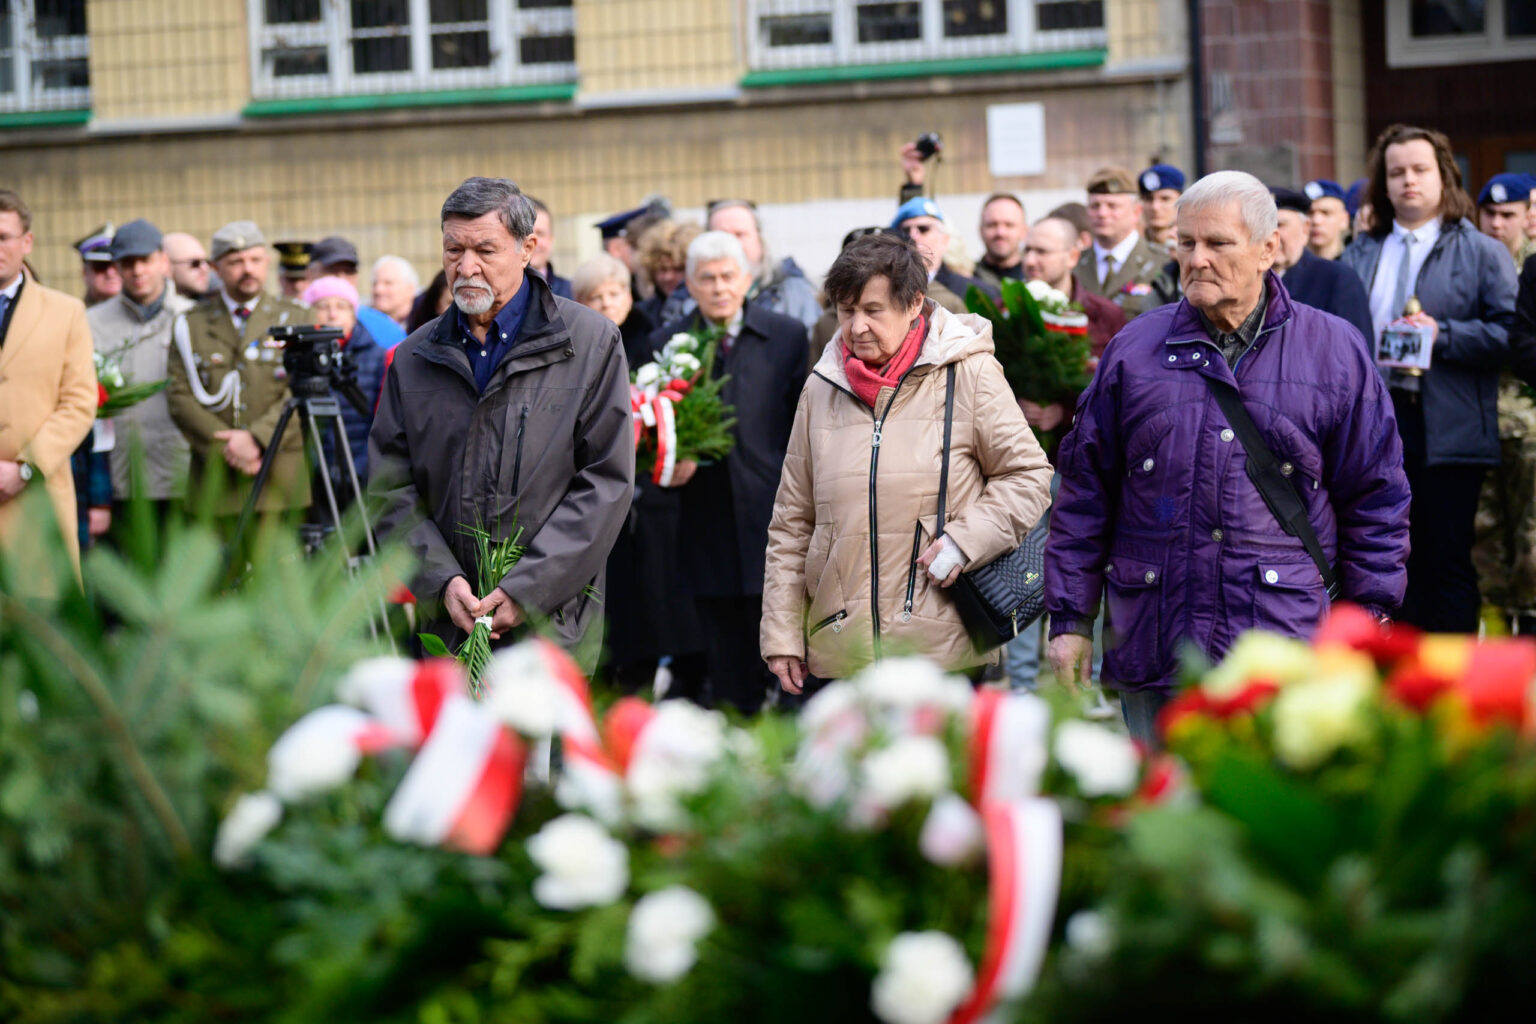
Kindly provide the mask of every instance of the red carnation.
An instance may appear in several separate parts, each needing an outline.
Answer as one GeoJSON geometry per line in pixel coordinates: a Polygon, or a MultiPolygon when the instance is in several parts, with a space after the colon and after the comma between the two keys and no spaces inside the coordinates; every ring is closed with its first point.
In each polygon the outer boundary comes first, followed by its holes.
{"type": "Polygon", "coordinates": [[[108,391],[104,385],[98,382],[98,408],[104,407],[108,403],[110,396],[108,391]]]}

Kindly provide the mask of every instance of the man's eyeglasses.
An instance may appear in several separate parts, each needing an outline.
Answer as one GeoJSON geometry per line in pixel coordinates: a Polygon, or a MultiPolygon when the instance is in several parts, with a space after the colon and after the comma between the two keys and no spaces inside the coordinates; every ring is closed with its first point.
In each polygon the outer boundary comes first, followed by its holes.
{"type": "Polygon", "coordinates": [[[211,265],[211,261],[206,258],[189,258],[187,259],[173,260],[169,261],[176,266],[186,266],[194,270],[202,269],[206,265],[211,265]]]}

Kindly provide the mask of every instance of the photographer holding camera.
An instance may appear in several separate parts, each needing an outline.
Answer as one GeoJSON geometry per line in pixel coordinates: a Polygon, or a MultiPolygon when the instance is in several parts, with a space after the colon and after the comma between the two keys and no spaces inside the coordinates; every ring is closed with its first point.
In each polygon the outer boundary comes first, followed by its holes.
{"type": "MultiPolygon", "coordinates": [[[[949,241],[948,224],[940,225],[943,235],[928,239],[902,226],[902,230],[921,248],[936,248],[930,263],[930,281],[940,286],[939,293],[929,295],[944,304],[945,291],[954,294],[961,302],[952,312],[965,312],[963,301],[968,287],[974,283],[995,300],[1000,298],[1001,279],[1023,280],[1022,246],[1028,225],[1024,203],[1011,193],[999,192],[988,197],[982,205],[979,229],[985,252],[969,277],[944,260],[949,241]]],[[[901,211],[920,210],[912,201],[923,198],[927,175],[927,161],[942,155],[943,144],[938,132],[927,132],[902,147],[900,158],[907,183],[899,190],[901,211]]]]}
{"type": "MultiPolygon", "coordinates": [[[[270,260],[260,228],[250,221],[234,221],[217,230],[211,241],[212,261],[221,289],[178,318],[172,330],[176,351],[169,356],[167,398],[171,417],[187,438],[192,452],[188,497],[216,501],[211,510],[218,516],[238,516],[249,494],[252,478],[260,471],[289,390],[281,343],[266,336],[272,326],[308,323],[306,310],[292,301],[264,293],[270,260]],[[227,465],[236,483],[220,491],[210,479],[224,477],[227,465]]],[[[261,513],[305,508],[311,503],[300,430],[286,432],[255,511],[261,513]]]]}

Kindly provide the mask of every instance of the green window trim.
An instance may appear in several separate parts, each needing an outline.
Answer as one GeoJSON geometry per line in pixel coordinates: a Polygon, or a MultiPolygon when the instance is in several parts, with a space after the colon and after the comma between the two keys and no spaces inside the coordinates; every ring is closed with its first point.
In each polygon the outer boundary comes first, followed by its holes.
{"type": "Polygon", "coordinates": [[[73,126],[86,124],[90,121],[92,113],[91,108],[83,109],[43,111],[21,111],[0,113],[0,130],[45,127],[73,126]]]}
{"type": "Polygon", "coordinates": [[[335,113],[346,113],[378,110],[473,104],[568,102],[576,95],[577,85],[573,82],[488,88],[359,95],[327,96],[253,101],[243,109],[242,116],[256,118],[335,113]]]}
{"type": "Polygon", "coordinates": [[[1101,66],[1106,62],[1107,49],[1090,49],[966,58],[762,70],[750,72],[740,80],[743,88],[759,88],[893,79],[931,76],[1043,71],[1101,66]]]}

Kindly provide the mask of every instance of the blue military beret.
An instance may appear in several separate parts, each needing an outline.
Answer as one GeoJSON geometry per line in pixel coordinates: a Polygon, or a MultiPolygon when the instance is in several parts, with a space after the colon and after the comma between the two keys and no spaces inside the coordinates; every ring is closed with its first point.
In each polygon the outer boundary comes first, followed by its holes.
{"type": "Polygon", "coordinates": [[[1316,179],[1306,183],[1302,189],[1309,201],[1315,201],[1322,198],[1334,198],[1342,202],[1346,201],[1346,194],[1344,188],[1337,182],[1326,179],[1316,179]]]}
{"type": "Polygon", "coordinates": [[[1369,183],[1367,179],[1361,178],[1352,183],[1345,193],[1344,198],[1346,209],[1350,216],[1354,217],[1362,203],[1369,183]]]}
{"type": "Polygon", "coordinates": [[[1532,185],[1532,177],[1521,173],[1505,172],[1493,176],[1483,187],[1478,196],[1477,202],[1479,206],[1492,203],[1520,202],[1529,201],[1532,185]]]}
{"type": "Polygon", "coordinates": [[[595,225],[601,233],[601,237],[605,240],[620,237],[624,232],[629,222],[648,212],[651,207],[647,204],[634,209],[611,216],[595,225]]]}
{"type": "Polygon", "coordinates": [[[1186,184],[1186,177],[1182,171],[1172,165],[1157,163],[1148,168],[1140,174],[1139,183],[1141,192],[1148,195],[1161,189],[1172,189],[1182,192],[1186,184]]]}
{"type": "Polygon", "coordinates": [[[890,226],[893,229],[899,229],[904,222],[920,216],[928,216],[944,221],[943,213],[934,201],[926,197],[919,196],[909,200],[899,206],[890,226]]]}

